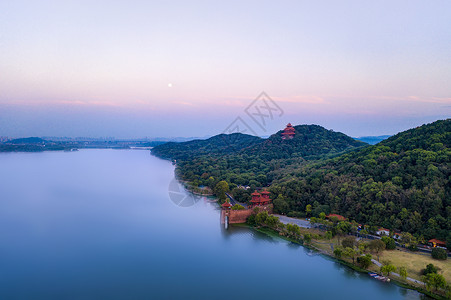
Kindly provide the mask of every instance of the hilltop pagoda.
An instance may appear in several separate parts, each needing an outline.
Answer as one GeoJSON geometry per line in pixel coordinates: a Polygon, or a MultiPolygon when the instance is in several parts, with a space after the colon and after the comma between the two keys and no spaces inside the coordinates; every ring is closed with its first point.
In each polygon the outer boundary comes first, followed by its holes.
{"type": "Polygon", "coordinates": [[[291,139],[293,138],[295,134],[295,130],[291,123],[288,123],[286,127],[282,133],[282,139],[291,139]]]}
{"type": "Polygon", "coordinates": [[[259,193],[256,190],[255,192],[250,195],[252,195],[252,199],[251,202],[253,207],[258,206],[262,206],[270,204],[272,200],[269,197],[270,191],[269,193],[266,189],[259,193]]]}

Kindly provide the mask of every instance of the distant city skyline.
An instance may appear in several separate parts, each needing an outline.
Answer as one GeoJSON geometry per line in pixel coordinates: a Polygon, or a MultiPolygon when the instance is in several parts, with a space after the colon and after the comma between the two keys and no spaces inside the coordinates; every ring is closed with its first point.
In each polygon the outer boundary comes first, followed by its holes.
{"type": "Polygon", "coordinates": [[[404,130],[451,116],[451,3],[447,1],[314,1],[238,1],[216,2],[192,1],[61,1],[18,1],[0,2],[0,136],[22,137],[37,136],[97,137],[106,136],[119,138],[212,136],[224,132],[238,116],[258,135],[268,135],[282,129],[290,121],[293,125],[316,124],[354,137],[365,136],[391,135],[404,130]],[[269,120],[263,129],[250,119],[245,110],[263,90],[284,110],[282,115],[269,120]]]}

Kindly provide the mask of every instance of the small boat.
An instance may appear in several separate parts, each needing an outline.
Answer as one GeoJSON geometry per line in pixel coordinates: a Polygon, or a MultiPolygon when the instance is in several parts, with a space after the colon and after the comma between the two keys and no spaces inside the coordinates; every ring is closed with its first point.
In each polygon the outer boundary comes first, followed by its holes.
{"type": "Polygon", "coordinates": [[[377,273],[369,272],[368,274],[373,278],[383,282],[390,282],[390,279],[384,276],[378,275],[377,273]]]}

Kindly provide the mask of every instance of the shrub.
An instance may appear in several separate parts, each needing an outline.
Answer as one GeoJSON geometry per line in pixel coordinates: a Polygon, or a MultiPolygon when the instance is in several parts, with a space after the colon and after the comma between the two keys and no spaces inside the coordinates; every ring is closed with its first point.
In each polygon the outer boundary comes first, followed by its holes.
{"type": "Polygon", "coordinates": [[[337,258],[341,258],[343,253],[342,249],[340,248],[335,248],[334,250],[334,254],[337,258]]]}
{"type": "Polygon", "coordinates": [[[438,269],[437,267],[432,264],[428,264],[425,269],[424,269],[422,273],[424,274],[422,275],[426,275],[432,273],[437,273],[438,269]]]}
{"type": "Polygon", "coordinates": [[[445,249],[437,248],[433,248],[432,251],[431,256],[432,254],[432,258],[440,260],[446,260],[447,258],[447,253],[445,249]]]}
{"type": "Polygon", "coordinates": [[[305,217],[305,213],[293,211],[291,211],[287,213],[287,216],[290,217],[301,218],[305,217]]]}
{"type": "Polygon", "coordinates": [[[244,210],[245,209],[244,206],[243,206],[239,204],[235,204],[232,208],[232,210],[244,210]]]}
{"type": "Polygon", "coordinates": [[[350,248],[354,248],[354,247],[356,243],[356,239],[352,236],[347,236],[349,237],[344,238],[342,242],[342,246],[345,248],[349,247],[350,248]]]}
{"type": "Polygon", "coordinates": [[[252,214],[247,218],[246,223],[250,225],[254,225],[256,224],[255,221],[255,214],[252,214]]]}
{"type": "Polygon", "coordinates": [[[414,251],[418,251],[418,249],[417,245],[413,244],[408,246],[408,250],[416,252],[414,251]]]}

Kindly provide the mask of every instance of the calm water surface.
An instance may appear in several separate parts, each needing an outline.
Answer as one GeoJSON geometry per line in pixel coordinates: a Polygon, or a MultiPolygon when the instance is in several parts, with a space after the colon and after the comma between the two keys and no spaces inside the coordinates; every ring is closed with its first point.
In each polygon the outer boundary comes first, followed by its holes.
{"type": "Polygon", "coordinates": [[[356,273],[322,256],[312,255],[305,248],[257,233],[249,229],[232,227],[225,231],[220,224],[218,207],[205,198],[197,198],[195,205],[188,207],[176,206],[169,196],[168,187],[173,178],[174,168],[170,163],[151,156],[148,151],[130,150],[83,150],[76,152],[14,153],[0,155],[0,299],[379,299],[421,299],[417,292],[400,288],[393,284],[380,283],[363,274],[356,273]]]}

